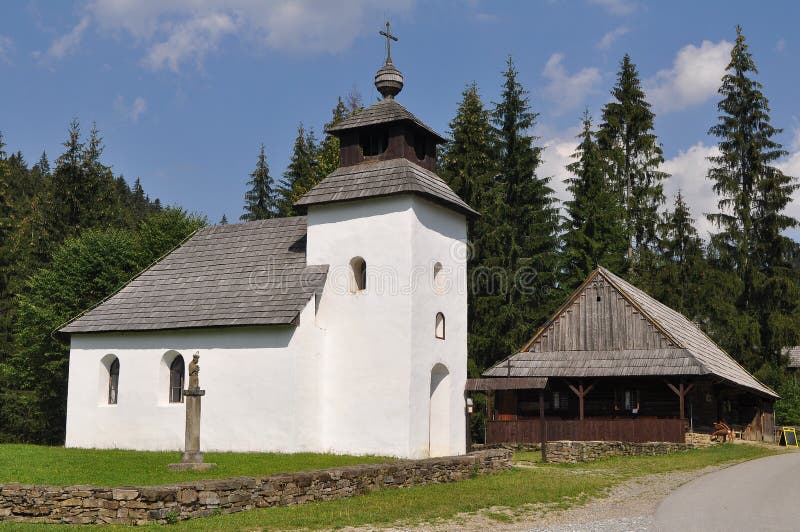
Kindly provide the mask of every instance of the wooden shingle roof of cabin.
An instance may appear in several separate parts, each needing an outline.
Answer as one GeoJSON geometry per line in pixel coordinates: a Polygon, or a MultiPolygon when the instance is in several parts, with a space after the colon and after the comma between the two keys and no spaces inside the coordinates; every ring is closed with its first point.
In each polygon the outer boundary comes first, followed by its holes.
{"type": "Polygon", "coordinates": [[[321,290],[325,282],[328,266],[306,266],[306,219],[301,216],[202,228],[183,244],[136,277],[110,298],[79,316],[60,329],[59,333],[85,333],[164,330],[209,327],[284,325],[295,324],[299,314],[314,293],[321,290]]]}
{"type": "Polygon", "coordinates": [[[385,160],[372,161],[355,165],[339,167],[296,202],[297,206],[304,206],[370,198],[405,193],[418,194],[438,203],[442,204],[469,216],[479,215],[465,202],[435,173],[425,169],[406,158],[396,158],[385,160]]]}
{"type": "Polygon", "coordinates": [[[594,271],[584,283],[520,351],[484,372],[485,377],[594,377],[714,375],[731,383],[770,397],[778,397],[773,390],[761,383],[718,346],[693,322],[602,267],[594,271]]]}
{"type": "Polygon", "coordinates": [[[346,118],[335,125],[327,128],[327,132],[335,134],[354,129],[367,127],[375,125],[404,121],[410,122],[425,130],[435,138],[437,142],[443,142],[446,140],[434,130],[419,119],[393,98],[384,98],[371,106],[356,113],[346,118]]]}

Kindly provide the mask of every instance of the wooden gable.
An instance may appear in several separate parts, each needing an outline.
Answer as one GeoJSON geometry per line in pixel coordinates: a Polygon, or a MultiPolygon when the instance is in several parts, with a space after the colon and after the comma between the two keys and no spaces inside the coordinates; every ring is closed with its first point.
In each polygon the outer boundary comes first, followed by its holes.
{"type": "Polygon", "coordinates": [[[531,352],[621,350],[629,349],[653,349],[677,347],[676,343],[609,282],[602,275],[593,275],[584,284],[540,331],[523,350],[531,352]]]}

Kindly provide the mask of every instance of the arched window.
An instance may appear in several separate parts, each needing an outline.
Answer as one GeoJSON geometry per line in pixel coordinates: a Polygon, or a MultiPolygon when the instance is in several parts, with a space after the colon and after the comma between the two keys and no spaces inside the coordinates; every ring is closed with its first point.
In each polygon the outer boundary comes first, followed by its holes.
{"type": "Polygon", "coordinates": [[[351,292],[358,292],[366,289],[367,280],[366,263],[364,259],[360,257],[355,257],[350,262],[352,275],[351,282],[351,292]]]}
{"type": "Polygon", "coordinates": [[[445,339],[445,319],[444,314],[440,312],[436,314],[435,330],[435,334],[436,338],[441,339],[445,339]]]}
{"type": "Polygon", "coordinates": [[[433,281],[434,291],[440,294],[445,291],[445,275],[443,271],[443,265],[439,262],[435,262],[433,270],[433,281]]]}
{"type": "Polygon", "coordinates": [[[116,357],[109,367],[108,394],[108,405],[116,405],[118,401],[118,389],[120,365],[119,361],[116,357]]]}
{"type": "Polygon", "coordinates": [[[170,403],[181,403],[183,400],[183,391],[185,368],[183,356],[177,355],[170,365],[170,377],[169,400],[170,403]]]}

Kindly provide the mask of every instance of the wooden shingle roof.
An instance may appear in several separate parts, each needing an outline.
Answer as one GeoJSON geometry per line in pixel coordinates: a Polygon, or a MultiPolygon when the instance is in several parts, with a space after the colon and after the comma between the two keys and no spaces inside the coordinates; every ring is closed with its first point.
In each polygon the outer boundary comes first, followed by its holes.
{"type": "Polygon", "coordinates": [[[435,131],[424,123],[393,98],[384,98],[371,106],[358,112],[353,115],[326,129],[327,132],[335,134],[349,130],[381,124],[386,124],[394,122],[405,121],[410,122],[425,130],[433,136],[437,142],[445,142],[445,139],[435,131]]]}
{"type": "Polygon", "coordinates": [[[76,318],[58,331],[62,333],[83,333],[133,331],[148,331],[208,327],[293,325],[312,295],[324,287],[328,266],[306,266],[306,219],[301,216],[202,228],[182,245],[135,278],[110,298],[76,318]]]}
{"type": "Polygon", "coordinates": [[[356,200],[405,193],[418,194],[470,216],[479,215],[454,192],[440,177],[405,158],[371,161],[356,165],[340,167],[318,184],[295,204],[301,206],[356,200]]]}
{"type": "Polygon", "coordinates": [[[777,397],[776,393],[755,378],[711,340],[695,323],[604,268],[598,268],[521,350],[484,372],[484,376],[569,377],[669,376],[714,375],[732,383],[771,397],[777,397]]]}

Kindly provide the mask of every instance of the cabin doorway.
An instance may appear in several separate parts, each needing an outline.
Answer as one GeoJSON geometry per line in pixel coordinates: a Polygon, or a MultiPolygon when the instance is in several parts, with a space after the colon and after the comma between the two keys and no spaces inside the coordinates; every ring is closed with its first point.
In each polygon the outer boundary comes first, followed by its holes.
{"type": "Polygon", "coordinates": [[[436,364],[431,371],[430,392],[429,433],[429,456],[433,457],[440,456],[446,456],[450,454],[450,411],[451,381],[448,369],[443,364],[436,364]]]}

